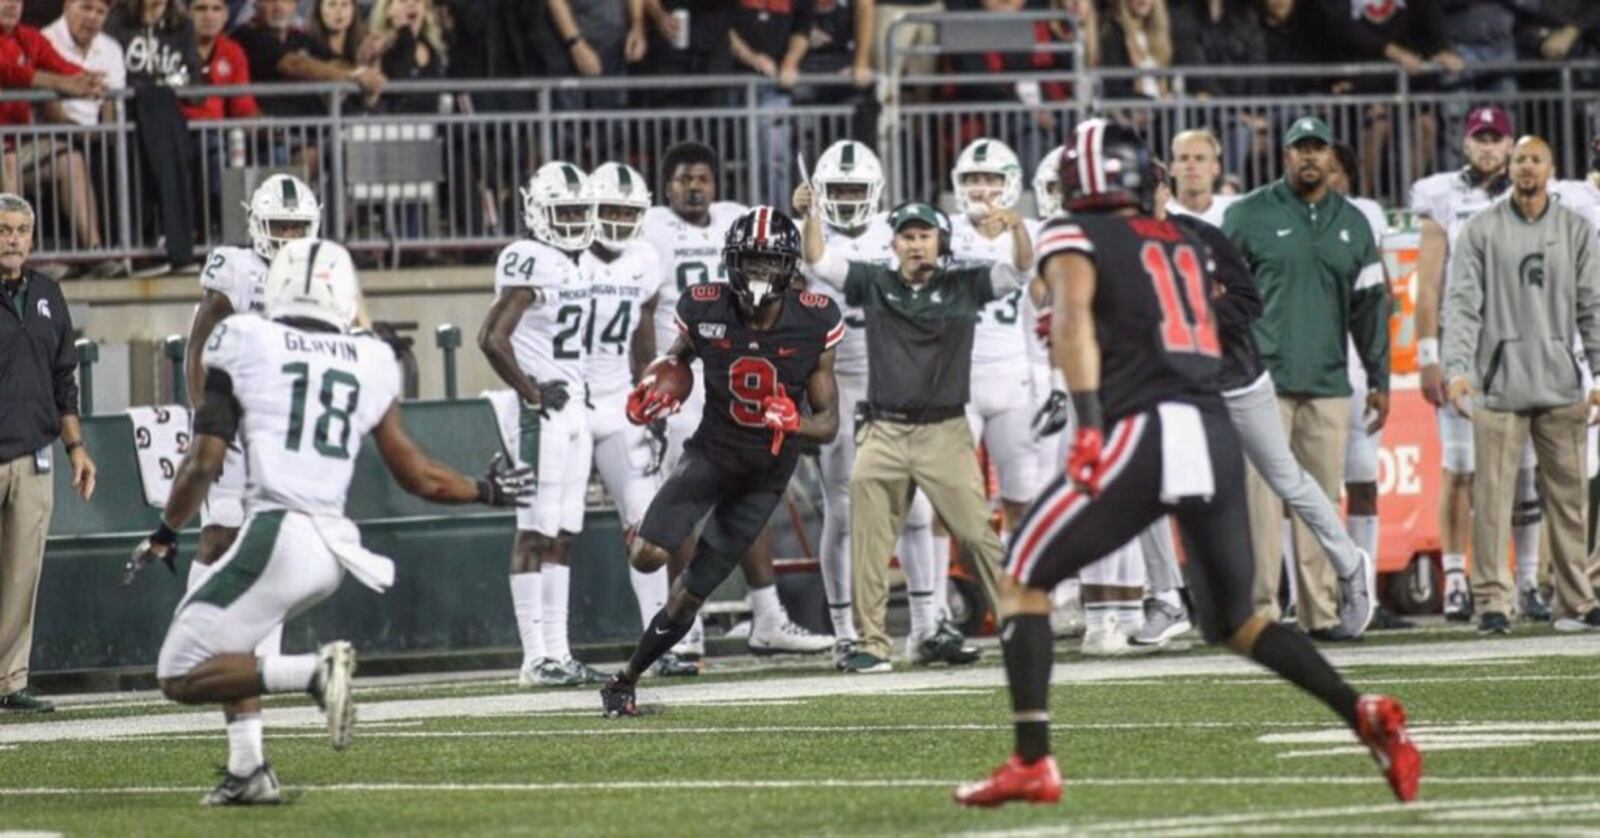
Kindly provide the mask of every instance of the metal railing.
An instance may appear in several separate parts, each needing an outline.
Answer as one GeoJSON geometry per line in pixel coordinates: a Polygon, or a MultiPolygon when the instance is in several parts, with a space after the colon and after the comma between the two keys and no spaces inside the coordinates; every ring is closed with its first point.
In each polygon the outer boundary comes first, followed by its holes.
{"type": "MultiPolygon", "coordinates": [[[[1552,141],[1563,176],[1582,173],[1600,105],[1581,81],[1600,76],[1600,61],[1477,65],[1472,70],[1527,80],[1520,92],[1415,91],[1412,79],[1388,64],[1085,71],[1078,67],[1036,73],[894,75],[864,94],[835,76],[806,76],[792,101],[766,80],[751,76],[651,77],[592,80],[501,80],[394,83],[384,94],[449,105],[438,113],[362,113],[353,84],[312,84],[184,89],[182,99],[252,93],[269,108],[286,97],[312,97],[322,105],[316,116],[196,121],[188,125],[189,148],[161,151],[181,157],[192,179],[195,257],[218,244],[242,242],[242,201],[255,181],[273,171],[289,169],[308,179],[324,199],[324,232],[359,250],[386,252],[491,249],[523,234],[519,188],[538,163],[561,158],[587,168],[615,158],[645,171],[661,202],[658,165],[667,147],[683,139],[707,142],[722,156],[720,198],[787,205],[796,154],[809,160],[843,136],[875,142],[888,167],[890,200],[941,196],[959,148],[979,136],[999,137],[1016,147],[1027,171],[1085,115],[1109,112],[1140,126],[1163,157],[1173,135],[1188,128],[1211,127],[1223,140],[1226,170],[1250,189],[1281,175],[1280,135],[1289,122],[1306,112],[1321,115],[1360,155],[1362,192],[1394,206],[1404,203],[1408,184],[1424,174],[1458,166],[1460,122],[1472,107],[1495,102],[1512,112],[1519,133],[1537,133],[1552,141]],[[1214,79],[1289,79],[1297,77],[1353,79],[1366,92],[1207,98],[1185,92],[1214,79]],[[1153,74],[1165,79],[1172,95],[1161,99],[1107,99],[1098,95],[1106,81],[1153,74]],[[999,95],[1019,82],[1070,86],[1070,96],[1031,104],[999,95]]],[[[19,189],[39,206],[38,259],[83,262],[163,256],[160,214],[127,97],[122,93],[105,124],[0,126],[6,189],[19,189]]],[[[47,102],[48,94],[4,92],[0,101],[47,102]]]]}

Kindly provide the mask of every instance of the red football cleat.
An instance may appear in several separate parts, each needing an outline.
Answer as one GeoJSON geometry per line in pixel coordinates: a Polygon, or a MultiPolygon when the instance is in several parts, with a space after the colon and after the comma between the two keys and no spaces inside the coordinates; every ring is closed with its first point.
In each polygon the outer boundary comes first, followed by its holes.
{"type": "Polygon", "coordinates": [[[1062,793],[1062,782],[1058,765],[1052,756],[1046,756],[1030,765],[1024,764],[1018,756],[1014,755],[985,780],[959,786],[953,792],[954,801],[963,806],[995,807],[1011,801],[1024,801],[1034,803],[1058,803],[1062,793]]]}
{"type": "Polygon", "coordinates": [[[1403,706],[1396,700],[1388,696],[1369,695],[1360,697],[1357,704],[1358,734],[1382,769],[1394,793],[1401,802],[1411,802],[1417,797],[1422,772],[1422,758],[1405,728],[1406,716],[1403,706]]]}

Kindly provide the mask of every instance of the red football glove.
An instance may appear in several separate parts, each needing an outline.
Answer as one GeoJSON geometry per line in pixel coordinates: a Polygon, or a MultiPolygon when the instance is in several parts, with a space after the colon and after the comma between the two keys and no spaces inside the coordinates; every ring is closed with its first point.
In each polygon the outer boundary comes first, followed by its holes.
{"type": "Polygon", "coordinates": [[[1036,316],[1034,327],[1034,334],[1038,339],[1048,346],[1051,342],[1052,315],[1053,313],[1051,309],[1047,309],[1039,312],[1036,316]]]}
{"type": "Polygon", "coordinates": [[[774,430],[774,440],[771,451],[774,456],[778,455],[786,434],[797,431],[800,423],[800,415],[797,407],[787,394],[780,390],[777,394],[768,396],[761,402],[761,409],[765,426],[774,430]]]}
{"type": "Polygon", "coordinates": [[[1099,483],[1103,472],[1102,460],[1104,439],[1101,429],[1090,427],[1077,430],[1067,461],[1067,476],[1091,496],[1097,495],[1100,489],[1099,483]]]}
{"type": "Polygon", "coordinates": [[[667,393],[657,390],[645,383],[641,383],[630,392],[626,407],[626,415],[629,422],[635,425],[647,425],[676,412],[680,406],[679,401],[667,393]]]}

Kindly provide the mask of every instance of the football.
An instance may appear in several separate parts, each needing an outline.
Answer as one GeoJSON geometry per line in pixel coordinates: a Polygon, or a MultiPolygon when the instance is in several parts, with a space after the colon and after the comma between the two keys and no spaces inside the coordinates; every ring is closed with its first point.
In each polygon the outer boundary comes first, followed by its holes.
{"type": "Polygon", "coordinates": [[[668,394],[681,403],[686,400],[693,390],[694,378],[690,367],[675,357],[663,356],[653,361],[645,370],[640,382],[654,390],[668,394]]]}

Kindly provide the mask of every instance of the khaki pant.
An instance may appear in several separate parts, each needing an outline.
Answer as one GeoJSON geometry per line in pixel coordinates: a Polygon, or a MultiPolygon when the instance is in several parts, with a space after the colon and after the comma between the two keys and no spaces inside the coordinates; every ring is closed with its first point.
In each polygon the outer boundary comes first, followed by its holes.
{"type": "Polygon", "coordinates": [[[889,658],[890,644],[885,625],[888,595],[887,565],[909,509],[914,489],[920,487],[965,553],[971,557],[992,605],[997,602],[997,582],[1003,546],[989,523],[989,507],[969,425],[964,415],[924,426],[874,420],[866,424],[860,434],[849,484],[850,496],[853,611],[862,649],[883,658],[889,658]]]}
{"type": "Polygon", "coordinates": [[[1537,460],[1537,474],[1552,557],[1556,616],[1582,616],[1597,605],[1589,583],[1585,550],[1587,503],[1585,478],[1587,405],[1582,403],[1564,407],[1518,413],[1479,409],[1472,414],[1476,465],[1473,487],[1473,561],[1470,574],[1477,613],[1495,612],[1510,616],[1517,592],[1508,564],[1511,510],[1523,448],[1531,435],[1537,460]]]}
{"type": "MultiPolygon", "coordinates": [[[[1337,508],[1339,500],[1350,414],[1349,398],[1315,398],[1279,395],[1277,404],[1293,455],[1337,508]]],[[[1278,619],[1278,591],[1283,569],[1283,503],[1253,466],[1248,469],[1247,490],[1255,565],[1255,578],[1252,597],[1255,612],[1274,620],[1278,619]]],[[[1338,576],[1311,530],[1297,516],[1292,522],[1299,623],[1308,630],[1326,629],[1338,624],[1338,576]]]]}
{"type": "MultiPolygon", "coordinates": [[[[943,0],[932,2],[880,2],[876,8],[873,50],[873,64],[877,74],[887,75],[889,71],[887,41],[891,26],[903,13],[942,12],[946,9],[943,0]]],[[[936,57],[931,55],[905,55],[904,48],[911,46],[930,46],[938,43],[937,26],[930,23],[908,24],[894,28],[894,39],[897,61],[903,75],[932,73],[937,67],[936,57]]]]}
{"type": "Polygon", "coordinates": [[[0,696],[15,692],[27,686],[32,641],[35,601],[40,578],[46,537],[53,505],[53,480],[50,474],[36,474],[33,454],[28,454],[0,464],[0,696]]]}

